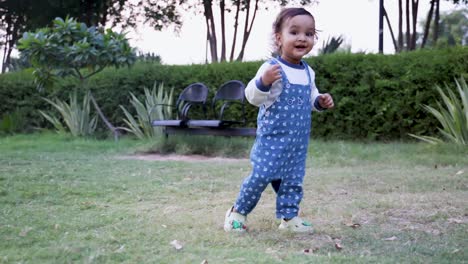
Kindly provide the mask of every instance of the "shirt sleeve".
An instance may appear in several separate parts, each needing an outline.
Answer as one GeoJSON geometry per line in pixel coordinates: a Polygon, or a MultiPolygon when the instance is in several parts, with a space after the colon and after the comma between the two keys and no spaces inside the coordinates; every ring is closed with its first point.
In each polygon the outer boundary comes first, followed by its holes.
{"type": "Polygon", "coordinates": [[[257,72],[255,77],[251,80],[250,80],[245,89],[245,94],[246,98],[249,103],[258,107],[268,101],[268,97],[270,94],[271,85],[267,86],[264,86],[261,80],[263,74],[266,70],[269,67],[270,63],[266,62],[262,64],[262,65],[257,72]]]}
{"type": "Polygon", "coordinates": [[[315,73],[311,67],[309,65],[308,67],[311,79],[311,83],[312,87],[311,91],[311,96],[312,110],[315,111],[319,111],[319,112],[324,110],[325,109],[321,107],[318,100],[320,95],[319,91],[315,84],[315,73]]]}

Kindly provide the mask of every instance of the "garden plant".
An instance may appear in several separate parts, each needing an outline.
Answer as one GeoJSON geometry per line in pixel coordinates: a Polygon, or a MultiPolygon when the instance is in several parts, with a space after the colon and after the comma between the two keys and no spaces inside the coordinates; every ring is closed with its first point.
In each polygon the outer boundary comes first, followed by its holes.
{"type": "MultiPolygon", "coordinates": [[[[74,18],[68,18],[64,19],[58,18],[53,21],[53,27],[40,29],[35,32],[26,32],[19,42],[19,49],[23,57],[30,62],[35,69],[33,73],[38,89],[49,88],[55,83],[58,77],[73,76],[80,82],[79,86],[88,93],[87,97],[89,97],[101,119],[112,132],[116,138],[118,134],[117,129],[110,123],[101,110],[89,89],[87,82],[89,78],[110,66],[118,67],[131,65],[135,62],[136,56],[134,49],[130,47],[128,40],[124,34],[116,33],[108,28],[105,32],[95,27],[88,27],[83,23],[79,23],[74,18]]],[[[67,120],[67,125],[72,123],[72,120],[67,120]]],[[[83,118],[89,119],[89,116],[83,116],[83,118]]],[[[77,107],[74,111],[81,111],[77,107]]],[[[68,118],[65,114],[61,118],[68,118]]],[[[77,117],[82,115],[75,114],[77,117]]],[[[79,121],[81,124],[86,122],[79,121]]]]}

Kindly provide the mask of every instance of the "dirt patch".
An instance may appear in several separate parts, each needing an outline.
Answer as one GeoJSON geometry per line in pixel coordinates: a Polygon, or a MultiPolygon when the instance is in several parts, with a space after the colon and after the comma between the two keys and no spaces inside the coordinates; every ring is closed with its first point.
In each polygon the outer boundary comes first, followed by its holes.
{"type": "Polygon", "coordinates": [[[167,155],[157,154],[137,154],[135,155],[119,156],[118,159],[145,160],[146,161],[173,161],[196,162],[214,162],[212,161],[221,162],[232,162],[245,161],[248,159],[242,158],[237,158],[215,157],[211,157],[200,155],[181,155],[171,154],[167,155]]]}

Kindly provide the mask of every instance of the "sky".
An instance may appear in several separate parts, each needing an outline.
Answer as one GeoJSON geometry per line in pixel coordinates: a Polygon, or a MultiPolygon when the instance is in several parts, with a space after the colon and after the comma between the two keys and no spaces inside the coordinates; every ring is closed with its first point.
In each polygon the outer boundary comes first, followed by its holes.
{"type": "MultiPolygon", "coordinates": [[[[326,40],[332,37],[343,36],[345,40],[345,45],[350,45],[352,52],[363,51],[367,53],[378,53],[378,22],[379,0],[320,0],[316,3],[305,8],[314,15],[316,22],[316,28],[320,30],[319,39],[311,54],[315,55],[326,40]]],[[[130,43],[143,52],[150,52],[160,55],[164,64],[195,64],[204,63],[206,58],[206,28],[203,14],[196,14],[185,12],[183,16],[183,27],[178,35],[172,27],[159,32],[154,30],[148,26],[140,26],[137,32],[131,32],[127,35],[131,38],[130,43]]],[[[256,18],[245,52],[244,61],[261,60],[267,59],[271,53],[271,26],[277,14],[280,10],[280,6],[271,6],[268,11],[260,10],[256,18]]],[[[385,7],[390,18],[394,32],[397,30],[397,12],[398,4],[397,0],[385,0],[385,7]]],[[[384,28],[384,53],[389,54],[395,53],[388,28],[385,21],[384,28]]],[[[234,13],[226,14],[231,19],[226,22],[228,54],[230,53],[234,13]]],[[[420,1],[418,18],[421,19],[426,16],[429,9],[429,0],[420,1]]],[[[456,6],[447,1],[441,1],[441,12],[455,8],[456,6]]],[[[218,40],[220,37],[220,29],[218,26],[217,31],[218,40]]],[[[238,40],[243,36],[238,32],[238,40]]],[[[219,15],[215,14],[215,18],[219,19],[219,15]]]]}

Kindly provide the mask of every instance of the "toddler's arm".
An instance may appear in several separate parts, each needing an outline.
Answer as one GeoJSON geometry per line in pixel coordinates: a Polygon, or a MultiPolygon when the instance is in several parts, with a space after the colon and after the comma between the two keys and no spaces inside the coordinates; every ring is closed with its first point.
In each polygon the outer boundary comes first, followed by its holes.
{"type": "Polygon", "coordinates": [[[268,96],[270,95],[270,91],[272,84],[276,81],[281,79],[280,67],[278,64],[272,65],[267,62],[261,66],[257,72],[256,76],[249,82],[245,90],[245,95],[248,102],[258,107],[268,101],[268,96]]]}
{"type": "Polygon", "coordinates": [[[319,92],[315,84],[315,73],[309,66],[309,72],[311,73],[312,87],[311,99],[312,105],[313,110],[318,111],[322,111],[326,109],[333,108],[334,104],[332,96],[328,93],[322,94],[319,92]]]}

